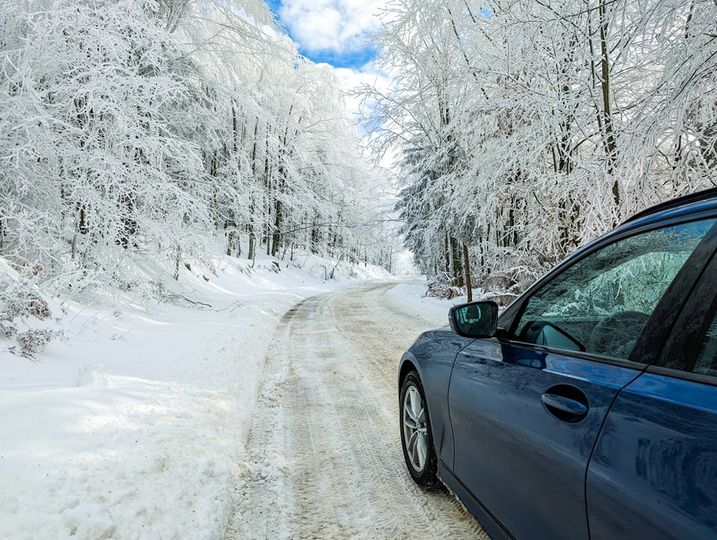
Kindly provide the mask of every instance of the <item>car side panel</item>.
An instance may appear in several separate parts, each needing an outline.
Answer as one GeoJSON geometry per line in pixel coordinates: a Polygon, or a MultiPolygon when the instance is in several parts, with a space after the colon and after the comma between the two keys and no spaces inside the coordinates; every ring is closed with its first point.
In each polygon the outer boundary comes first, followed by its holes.
{"type": "Polygon", "coordinates": [[[454,361],[457,353],[473,340],[458,336],[448,329],[440,329],[423,333],[404,356],[401,362],[412,361],[417,368],[425,391],[428,407],[436,453],[438,458],[448,463],[452,463],[454,447],[448,408],[447,394],[454,361]]]}
{"type": "Polygon", "coordinates": [[[610,405],[618,391],[639,375],[639,370],[541,351],[491,340],[477,340],[458,354],[450,384],[449,403],[455,442],[455,458],[452,468],[453,473],[511,534],[518,538],[551,539],[575,539],[588,537],[584,498],[584,480],[590,454],[610,405]],[[540,396],[557,385],[569,385],[582,390],[589,400],[589,413],[581,422],[569,423],[557,419],[546,410],[540,396]]]}
{"type": "Polygon", "coordinates": [[[599,437],[588,470],[586,491],[590,535],[592,539],[624,538],[629,539],[717,539],[717,386],[646,372],[620,393],[611,410],[599,437]]]}

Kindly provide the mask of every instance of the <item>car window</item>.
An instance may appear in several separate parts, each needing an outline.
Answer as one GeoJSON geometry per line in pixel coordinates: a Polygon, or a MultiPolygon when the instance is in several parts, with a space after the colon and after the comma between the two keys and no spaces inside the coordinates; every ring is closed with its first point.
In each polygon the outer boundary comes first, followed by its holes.
{"type": "Polygon", "coordinates": [[[704,375],[708,375],[717,377],[717,313],[706,332],[702,345],[701,350],[693,369],[693,372],[704,375]]]}
{"type": "Polygon", "coordinates": [[[716,220],[711,219],[652,230],[614,242],[585,257],[563,271],[532,295],[516,327],[513,337],[519,341],[562,349],[587,352],[622,359],[627,359],[650,315],[681,268],[716,220]]]}

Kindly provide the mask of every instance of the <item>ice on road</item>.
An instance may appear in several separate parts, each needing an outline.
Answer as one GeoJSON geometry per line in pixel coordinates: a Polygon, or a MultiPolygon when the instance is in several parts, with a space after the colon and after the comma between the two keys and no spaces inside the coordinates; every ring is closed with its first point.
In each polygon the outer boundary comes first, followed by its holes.
{"type": "Polygon", "coordinates": [[[392,285],[378,285],[323,294],[304,300],[286,313],[273,337],[243,454],[245,459],[236,486],[237,505],[227,529],[226,538],[488,538],[452,495],[444,491],[426,493],[414,485],[404,466],[398,427],[396,370],[400,356],[420,332],[433,325],[417,315],[407,313],[387,294],[392,285]]]}

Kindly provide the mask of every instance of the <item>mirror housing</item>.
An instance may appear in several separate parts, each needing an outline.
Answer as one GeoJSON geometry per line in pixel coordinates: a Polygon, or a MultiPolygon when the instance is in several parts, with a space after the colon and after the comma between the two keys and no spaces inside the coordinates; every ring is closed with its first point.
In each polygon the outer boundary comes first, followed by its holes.
{"type": "Polygon", "coordinates": [[[449,320],[452,331],[458,335],[469,338],[488,338],[493,337],[497,334],[498,311],[498,305],[492,301],[482,301],[458,305],[451,308],[449,312],[449,320]]]}

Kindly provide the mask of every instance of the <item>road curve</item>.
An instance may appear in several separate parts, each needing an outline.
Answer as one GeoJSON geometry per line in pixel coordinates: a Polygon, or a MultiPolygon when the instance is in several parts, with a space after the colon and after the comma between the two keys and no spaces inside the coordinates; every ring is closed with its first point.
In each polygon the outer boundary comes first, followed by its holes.
{"type": "Polygon", "coordinates": [[[443,490],[427,493],[417,488],[406,472],[401,453],[397,411],[396,368],[400,356],[418,334],[432,324],[400,310],[386,294],[392,285],[383,284],[320,295],[304,300],[285,314],[272,340],[244,453],[245,459],[237,485],[237,505],[227,528],[225,539],[276,538],[488,538],[453,496],[443,490]]]}

